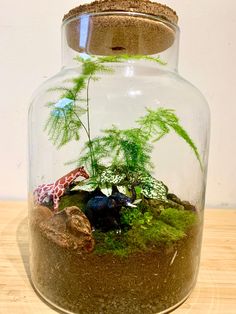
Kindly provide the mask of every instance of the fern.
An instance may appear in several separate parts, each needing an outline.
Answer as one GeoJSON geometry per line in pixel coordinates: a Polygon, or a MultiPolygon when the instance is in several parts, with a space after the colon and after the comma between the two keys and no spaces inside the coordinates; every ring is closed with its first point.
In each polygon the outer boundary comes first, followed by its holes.
{"type": "Polygon", "coordinates": [[[179,118],[177,117],[172,109],[158,108],[157,110],[147,109],[148,114],[138,120],[137,123],[139,124],[143,131],[147,133],[150,138],[155,142],[159,140],[171,131],[171,129],[181,137],[190,147],[192,149],[200,164],[201,169],[202,167],[202,162],[197,148],[193,141],[188,134],[185,129],[181,126],[179,122],[179,118]]]}
{"type": "Polygon", "coordinates": [[[109,129],[103,130],[101,136],[92,139],[90,128],[90,116],[89,89],[91,80],[97,81],[101,73],[114,73],[114,69],[107,64],[139,60],[157,63],[163,65],[167,64],[158,57],[137,55],[133,56],[127,55],[120,55],[116,56],[107,56],[99,57],[89,56],[86,58],[78,57],[74,58],[81,64],[81,74],[66,82],[68,86],[60,86],[49,90],[61,94],[57,102],[52,102],[47,105],[50,109],[50,115],[45,126],[45,131],[47,131],[49,138],[58,149],[73,140],[79,141],[82,128],[87,136],[88,140],[85,144],[78,162],[84,164],[91,174],[91,181],[93,186],[100,185],[109,185],[109,180],[126,186],[134,191],[135,187],[139,187],[143,191],[143,195],[155,195],[160,198],[165,198],[165,188],[161,182],[155,180],[151,175],[153,168],[151,160],[151,154],[154,143],[162,138],[172,130],[176,133],[191,147],[202,168],[202,165],[199,153],[193,141],[181,125],[177,116],[175,115],[174,110],[161,108],[155,110],[147,109],[147,114],[136,121],[138,127],[130,129],[121,130],[114,126],[109,129]],[[83,118],[85,114],[87,119],[83,118]],[[162,195],[158,190],[162,191],[162,195]]]}
{"type": "Polygon", "coordinates": [[[122,185],[134,190],[135,186],[139,186],[144,196],[165,200],[166,198],[166,192],[165,188],[161,182],[155,180],[150,174],[153,168],[151,160],[151,154],[154,143],[173,130],[192,148],[202,167],[200,156],[196,147],[189,135],[179,123],[179,119],[171,109],[158,108],[157,110],[147,109],[147,114],[143,117],[136,121],[139,128],[126,129],[121,130],[114,126],[110,129],[103,130],[101,136],[94,139],[90,142],[86,142],[82,155],[79,159],[79,163],[85,164],[89,170],[94,172],[93,180],[97,181],[97,185],[104,186],[110,186],[114,184],[122,185]],[[93,148],[94,157],[92,165],[90,162],[90,144],[93,148]]]}
{"type": "MultiPolygon", "coordinates": [[[[85,109],[74,105],[73,101],[71,101],[70,105],[63,105],[59,106],[60,102],[57,103],[55,108],[55,104],[49,106],[53,108],[47,122],[45,126],[45,130],[47,130],[49,137],[53,144],[59,148],[73,140],[79,140],[80,136],[80,130],[83,124],[80,118],[85,112],[85,109]]],[[[64,101],[69,101],[68,97],[61,100],[61,104],[64,101]]]]}
{"type": "Polygon", "coordinates": [[[141,171],[148,172],[152,170],[151,155],[152,147],[148,141],[148,138],[144,132],[137,128],[131,129],[121,130],[114,126],[113,128],[104,130],[103,133],[105,135],[96,138],[91,141],[91,143],[87,142],[83,151],[82,156],[79,160],[79,162],[84,164],[91,169],[91,167],[89,164],[90,160],[90,154],[89,145],[92,145],[93,149],[94,157],[94,164],[92,165],[93,169],[97,176],[99,169],[108,165],[115,167],[123,165],[126,167],[127,171],[141,171]]]}
{"type": "Polygon", "coordinates": [[[60,86],[49,90],[49,92],[60,92],[60,97],[56,103],[51,103],[51,113],[45,126],[45,131],[47,131],[50,139],[54,145],[60,148],[72,140],[79,140],[81,127],[83,128],[88,137],[91,146],[89,146],[91,163],[93,163],[92,159],[94,154],[91,140],[90,123],[90,118],[89,97],[88,95],[90,80],[97,80],[100,78],[96,74],[103,73],[113,73],[113,68],[104,64],[104,63],[115,62],[122,62],[130,60],[144,60],[156,62],[162,64],[166,64],[161,59],[148,56],[139,56],[122,55],[118,56],[114,56],[96,57],[90,56],[87,58],[83,58],[79,55],[74,59],[80,63],[82,68],[81,75],[65,82],[72,84],[71,87],[60,86]],[[57,105],[61,100],[69,100],[73,101],[73,107],[68,107],[57,109],[53,108],[53,105],[57,105]],[[80,117],[87,113],[87,126],[82,121],[80,117]],[[83,99],[80,94],[86,89],[87,89],[86,99],[83,99]]]}

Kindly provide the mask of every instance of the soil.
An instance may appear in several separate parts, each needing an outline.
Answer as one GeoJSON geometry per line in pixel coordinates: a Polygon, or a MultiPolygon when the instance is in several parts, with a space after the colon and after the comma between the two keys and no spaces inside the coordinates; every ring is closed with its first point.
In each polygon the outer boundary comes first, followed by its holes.
{"type": "Polygon", "coordinates": [[[134,253],[126,257],[121,257],[106,253],[101,255],[74,249],[70,246],[62,245],[53,241],[52,237],[48,237],[47,229],[41,227],[44,221],[50,219],[50,210],[43,206],[39,212],[38,207],[31,212],[30,224],[31,232],[31,269],[32,279],[36,287],[49,301],[58,306],[74,313],[91,314],[140,314],[151,314],[163,311],[182,301],[189,293],[194,286],[198,270],[201,241],[201,223],[192,227],[185,238],[170,245],[160,246],[147,251],[134,253]]]}

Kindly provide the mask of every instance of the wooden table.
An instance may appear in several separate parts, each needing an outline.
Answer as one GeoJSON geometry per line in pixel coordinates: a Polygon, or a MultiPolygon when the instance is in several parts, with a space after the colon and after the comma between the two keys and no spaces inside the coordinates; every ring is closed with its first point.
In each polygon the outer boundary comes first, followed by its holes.
{"type": "MultiPolygon", "coordinates": [[[[198,283],[190,298],[180,307],[173,312],[176,314],[196,314],[200,313],[229,314],[236,314],[236,210],[230,210],[210,209],[206,211],[202,257],[198,283]]],[[[1,314],[39,314],[51,314],[57,312],[44,303],[40,299],[35,293],[29,281],[28,243],[27,226],[27,204],[24,202],[0,202],[0,311],[1,314]]]]}

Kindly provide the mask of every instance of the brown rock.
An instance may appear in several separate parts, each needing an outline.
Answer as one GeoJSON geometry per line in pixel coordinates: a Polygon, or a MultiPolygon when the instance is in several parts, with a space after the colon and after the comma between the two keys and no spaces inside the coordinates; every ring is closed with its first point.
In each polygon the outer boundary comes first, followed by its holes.
{"type": "Polygon", "coordinates": [[[171,193],[170,192],[167,196],[168,200],[169,200],[173,201],[179,204],[181,204],[181,202],[180,198],[178,198],[175,194],[171,193]]]}
{"type": "Polygon", "coordinates": [[[64,248],[76,251],[77,253],[84,252],[88,253],[92,251],[94,247],[95,242],[92,236],[92,232],[90,224],[87,218],[83,213],[78,207],[73,206],[66,208],[62,211],[45,220],[43,220],[39,223],[39,227],[44,236],[57,245],[64,248]]]}
{"type": "Polygon", "coordinates": [[[53,217],[53,213],[48,207],[39,205],[34,209],[32,211],[29,215],[30,217],[30,221],[34,223],[40,223],[42,221],[49,219],[53,217]]]}
{"type": "Polygon", "coordinates": [[[186,201],[182,201],[182,204],[186,210],[193,211],[195,212],[197,210],[195,206],[193,206],[190,202],[186,201]]]}
{"type": "Polygon", "coordinates": [[[196,207],[189,202],[187,201],[183,201],[174,194],[168,194],[167,196],[169,204],[170,202],[171,201],[182,206],[184,208],[180,208],[178,209],[183,209],[191,211],[196,211],[196,207]]]}
{"type": "Polygon", "coordinates": [[[67,228],[73,235],[78,236],[83,236],[87,235],[90,236],[92,231],[91,230],[91,226],[89,221],[86,216],[78,207],[74,206],[70,207],[68,207],[64,209],[64,210],[67,215],[67,220],[66,224],[67,228]]]}

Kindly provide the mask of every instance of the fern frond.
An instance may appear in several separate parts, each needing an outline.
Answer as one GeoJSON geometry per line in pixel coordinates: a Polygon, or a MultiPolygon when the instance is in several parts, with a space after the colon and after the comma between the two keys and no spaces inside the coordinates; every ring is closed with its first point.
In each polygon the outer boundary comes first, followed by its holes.
{"type": "Polygon", "coordinates": [[[203,169],[203,166],[201,158],[197,148],[193,141],[188,134],[183,128],[180,124],[176,123],[173,123],[170,125],[175,132],[191,147],[195,154],[200,164],[201,169],[203,169]]]}
{"type": "MultiPolygon", "coordinates": [[[[101,182],[101,176],[104,170],[108,168],[116,173],[120,178],[119,170],[127,174],[126,180],[126,184],[131,184],[138,180],[137,173],[143,173],[149,176],[153,168],[151,160],[151,154],[154,142],[158,141],[171,131],[173,131],[185,141],[193,151],[199,162],[202,169],[201,158],[196,146],[186,131],[181,125],[178,118],[175,114],[174,110],[161,108],[154,110],[147,108],[147,114],[136,121],[138,127],[131,129],[120,130],[114,125],[109,129],[103,130],[101,136],[91,139],[90,131],[89,112],[89,98],[88,93],[90,80],[99,80],[99,74],[104,73],[113,73],[113,68],[107,63],[118,63],[133,60],[142,60],[165,65],[166,63],[158,57],[138,55],[125,55],[96,57],[94,56],[89,56],[85,58],[79,56],[75,58],[81,65],[81,74],[65,83],[70,83],[70,87],[57,87],[49,90],[60,93],[60,97],[57,103],[49,103],[47,106],[52,110],[44,129],[48,132],[49,139],[59,148],[71,141],[80,139],[81,128],[83,128],[88,136],[88,140],[85,144],[78,162],[84,164],[91,174],[94,182],[101,182]],[[87,113],[87,128],[82,122],[81,117],[87,113]],[[83,99],[82,94],[83,90],[87,90],[86,99],[83,99]],[[66,99],[68,103],[63,106],[59,103],[66,99]]],[[[112,179],[116,180],[117,176],[112,179]]]]}
{"type": "Polygon", "coordinates": [[[148,141],[147,135],[138,128],[122,130],[118,129],[115,125],[110,129],[103,130],[103,136],[98,137],[89,142],[86,143],[81,153],[80,162],[85,164],[89,167],[90,157],[90,144],[93,149],[93,166],[94,173],[97,173],[97,168],[102,166],[105,167],[110,166],[114,168],[121,165],[125,166],[127,170],[132,171],[138,170],[147,172],[152,170],[153,166],[151,162],[151,157],[152,145],[148,141]]]}
{"type": "Polygon", "coordinates": [[[200,164],[201,169],[202,167],[202,162],[197,148],[193,141],[190,137],[185,129],[181,125],[179,122],[179,118],[177,117],[172,109],[158,108],[157,110],[147,109],[148,113],[143,117],[138,120],[137,121],[143,131],[148,134],[149,137],[155,142],[159,140],[171,131],[171,129],[181,137],[190,147],[193,151],[200,164]]]}
{"type": "Polygon", "coordinates": [[[54,108],[51,112],[44,129],[48,134],[50,141],[52,141],[53,145],[57,146],[58,150],[60,148],[69,142],[73,140],[79,140],[80,136],[80,130],[82,126],[82,123],[79,117],[84,114],[85,110],[82,108],[74,105],[70,107],[60,108],[54,108]]]}

